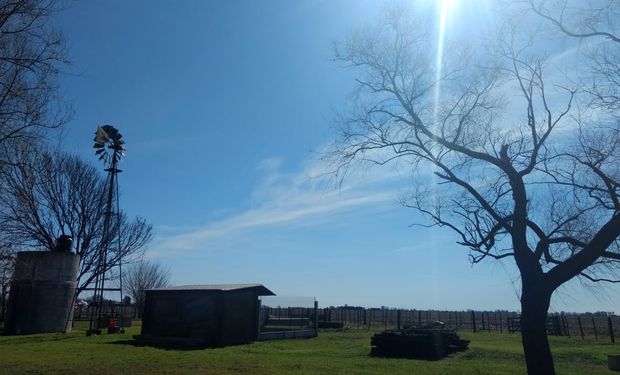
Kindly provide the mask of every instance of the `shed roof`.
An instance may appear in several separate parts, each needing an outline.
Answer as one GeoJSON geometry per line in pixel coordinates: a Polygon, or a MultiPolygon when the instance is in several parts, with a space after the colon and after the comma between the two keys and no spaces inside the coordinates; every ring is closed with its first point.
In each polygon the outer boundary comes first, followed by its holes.
{"type": "Polygon", "coordinates": [[[159,288],[149,289],[149,291],[185,291],[194,290],[217,291],[231,291],[253,289],[257,295],[263,296],[272,295],[276,294],[265,287],[261,284],[256,283],[254,284],[217,284],[195,285],[185,285],[163,288],[159,288]]]}

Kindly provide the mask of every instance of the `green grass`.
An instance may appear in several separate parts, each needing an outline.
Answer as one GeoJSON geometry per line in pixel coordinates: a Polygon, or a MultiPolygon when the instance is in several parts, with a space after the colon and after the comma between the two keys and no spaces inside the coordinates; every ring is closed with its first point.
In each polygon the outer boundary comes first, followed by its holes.
{"type": "MultiPolygon", "coordinates": [[[[124,334],[119,334],[85,337],[85,328],[79,328],[70,334],[43,334],[20,336],[0,336],[0,374],[86,373],[99,374],[134,373],[188,374],[192,373],[215,374],[286,374],[290,373],[317,374],[523,374],[525,370],[519,336],[510,334],[461,332],[461,337],[471,340],[470,349],[439,361],[376,358],[368,356],[371,333],[363,330],[350,330],[343,332],[321,332],[318,338],[262,342],[216,349],[172,350],[133,345],[132,335],[139,333],[139,327],[133,327],[124,334]]],[[[551,341],[556,363],[556,369],[559,374],[611,374],[607,368],[607,354],[620,352],[620,347],[607,343],[577,339],[552,337],[551,341]]]]}

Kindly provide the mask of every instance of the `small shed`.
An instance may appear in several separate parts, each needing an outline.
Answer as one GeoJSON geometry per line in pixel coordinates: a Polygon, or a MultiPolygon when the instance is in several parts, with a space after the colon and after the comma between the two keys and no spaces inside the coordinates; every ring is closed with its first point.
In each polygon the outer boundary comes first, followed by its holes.
{"type": "Polygon", "coordinates": [[[246,343],[257,340],[259,335],[260,296],[276,295],[261,284],[221,284],[219,285],[189,285],[147,290],[143,315],[142,333],[138,338],[142,342],[163,343],[212,347],[246,343]]]}

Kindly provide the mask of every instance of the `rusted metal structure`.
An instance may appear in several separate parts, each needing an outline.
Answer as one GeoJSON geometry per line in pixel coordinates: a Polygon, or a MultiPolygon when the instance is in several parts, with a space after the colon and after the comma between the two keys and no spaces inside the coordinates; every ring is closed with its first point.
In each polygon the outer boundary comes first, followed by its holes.
{"type": "Polygon", "coordinates": [[[106,314],[104,307],[104,297],[111,292],[116,292],[120,294],[119,303],[123,298],[122,253],[120,231],[120,217],[118,175],[122,170],[118,169],[118,165],[125,152],[125,142],[120,132],[111,125],[104,125],[97,128],[95,135],[93,148],[97,157],[106,164],[105,170],[108,174],[106,203],[104,215],[103,236],[102,246],[98,250],[96,257],[94,285],[89,327],[86,335],[100,334],[103,328],[107,328],[109,333],[118,332],[122,329],[117,324],[117,316],[106,314]],[[106,286],[106,273],[110,273],[112,267],[116,267],[118,271],[119,284],[118,288],[106,286]],[[116,232],[117,245],[115,250],[119,254],[117,262],[112,265],[108,257],[109,252],[113,250],[112,240],[114,236],[116,232]],[[113,222],[117,223],[113,229],[113,222]]]}
{"type": "Polygon", "coordinates": [[[137,341],[149,344],[215,347],[253,342],[259,338],[260,328],[260,305],[259,296],[276,295],[261,284],[222,284],[220,285],[191,285],[147,290],[146,294],[141,335],[136,337],[137,341]]]}

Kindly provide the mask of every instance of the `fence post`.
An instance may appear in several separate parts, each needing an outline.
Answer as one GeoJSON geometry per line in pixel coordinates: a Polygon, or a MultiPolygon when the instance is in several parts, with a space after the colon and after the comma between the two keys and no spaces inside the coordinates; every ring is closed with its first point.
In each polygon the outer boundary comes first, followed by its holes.
{"type": "Polygon", "coordinates": [[[397,329],[400,329],[401,327],[401,311],[399,308],[397,311],[397,329]]]}
{"type": "Polygon", "coordinates": [[[486,318],[487,322],[487,327],[489,334],[491,331],[491,324],[490,313],[488,312],[486,313],[487,319],[486,318]]]}
{"type": "Polygon", "coordinates": [[[562,314],[562,318],[564,322],[566,332],[569,338],[571,337],[570,328],[568,322],[568,320],[564,314],[562,314]]]}
{"type": "Polygon", "coordinates": [[[593,330],[594,330],[595,340],[598,340],[598,335],[596,326],[594,316],[590,317],[592,318],[593,330]]]}
{"type": "Polygon", "coordinates": [[[472,319],[472,326],[474,334],[476,332],[477,332],[476,328],[476,324],[475,313],[472,309],[471,315],[472,319]]]}
{"type": "Polygon", "coordinates": [[[383,311],[384,330],[387,330],[387,313],[386,315],[387,310],[385,309],[381,310],[383,311]]]}
{"type": "Polygon", "coordinates": [[[502,314],[500,310],[499,315],[499,321],[500,333],[503,333],[503,329],[502,314]]]}
{"type": "Polygon", "coordinates": [[[482,324],[482,330],[483,332],[486,328],[485,323],[485,313],[483,312],[481,312],[482,324]]]}
{"type": "Polygon", "coordinates": [[[608,316],[607,318],[609,334],[611,342],[615,344],[615,340],[613,327],[612,320],[611,316],[608,316]]]}
{"type": "Polygon", "coordinates": [[[584,333],[581,320],[579,315],[577,316],[578,324],[582,340],[584,340],[584,333]]]}
{"type": "Polygon", "coordinates": [[[315,300],[314,303],[314,327],[315,335],[318,335],[318,301],[315,300]]]}

